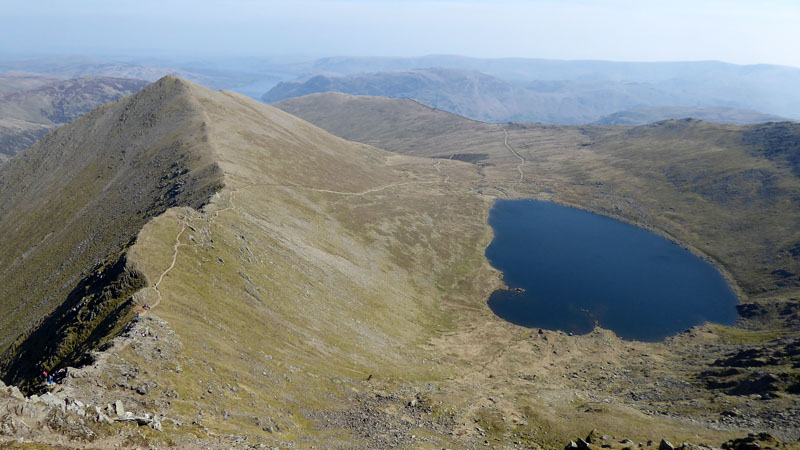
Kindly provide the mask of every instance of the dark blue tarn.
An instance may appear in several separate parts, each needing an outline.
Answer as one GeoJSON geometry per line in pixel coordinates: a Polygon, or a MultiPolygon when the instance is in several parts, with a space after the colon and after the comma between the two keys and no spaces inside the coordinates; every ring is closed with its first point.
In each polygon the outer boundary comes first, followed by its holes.
{"type": "Polygon", "coordinates": [[[737,297],[718,270],[702,259],[659,235],[617,220],[546,201],[524,200],[497,200],[490,211],[489,222],[496,236],[486,251],[487,258],[494,267],[502,271],[509,290],[496,290],[489,299],[489,307],[500,317],[515,324],[583,334],[591,331],[596,323],[627,340],[657,341],[705,321],[731,325],[736,319],[737,297]]]}

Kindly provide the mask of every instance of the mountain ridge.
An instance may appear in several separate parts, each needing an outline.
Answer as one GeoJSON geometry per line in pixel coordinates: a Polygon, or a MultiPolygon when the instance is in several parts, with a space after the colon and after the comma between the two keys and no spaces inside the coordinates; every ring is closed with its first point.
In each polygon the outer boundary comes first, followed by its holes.
{"type": "Polygon", "coordinates": [[[0,277],[3,281],[0,293],[4,310],[11,311],[0,324],[4,331],[0,343],[3,352],[3,377],[16,383],[28,381],[40,365],[51,369],[84,343],[80,341],[106,318],[98,313],[118,308],[124,302],[131,308],[127,290],[92,285],[93,276],[107,284],[120,277],[140,278],[124,264],[124,253],[141,226],[153,216],[173,205],[184,204],[200,207],[221,181],[207,152],[187,151],[187,141],[194,141],[193,149],[202,149],[202,121],[187,94],[187,88],[175,78],[165,78],[136,95],[98,109],[48,135],[30,149],[0,167],[0,210],[17,212],[0,216],[3,232],[0,277]],[[51,321],[40,322],[66,301],[73,306],[87,305],[85,324],[74,331],[65,322],[61,341],[40,336],[35,330],[56,331],[51,321]],[[158,124],[157,113],[169,115],[169,120],[185,133],[180,139],[158,124]],[[52,204],[54,195],[68,195],[68,200],[52,204]],[[36,303],[23,300],[21,286],[25,286],[25,298],[38,298],[36,303]],[[8,361],[17,361],[22,367],[11,368],[8,361]],[[23,343],[25,339],[36,339],[36,345],[23,343]],[[164,158],[175,161],[170,165],[163,166],[164,158]],[[87,173],[96,173],[93,179],[85,179],[87,173]],[[13,353],[21,347],[26,353],[13,353]],[[108,276],[102,274],[116,266],[108,276]]]}

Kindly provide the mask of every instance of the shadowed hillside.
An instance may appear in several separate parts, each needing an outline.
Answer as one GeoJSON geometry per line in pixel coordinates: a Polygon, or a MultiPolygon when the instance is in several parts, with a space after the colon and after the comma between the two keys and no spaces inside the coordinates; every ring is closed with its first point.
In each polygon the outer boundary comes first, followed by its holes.
{"type": "Polygon", "coordinates": [[[48,132],[58,126],[67,123],[100,106],[136,92],[146,85],[146,81],[131,79],[95,77],[87,77],[61,81],[56,81],[40,85],[32,89],[19,90],[0,96],[0,157],[8,158],[31,145],[48,132]]]}

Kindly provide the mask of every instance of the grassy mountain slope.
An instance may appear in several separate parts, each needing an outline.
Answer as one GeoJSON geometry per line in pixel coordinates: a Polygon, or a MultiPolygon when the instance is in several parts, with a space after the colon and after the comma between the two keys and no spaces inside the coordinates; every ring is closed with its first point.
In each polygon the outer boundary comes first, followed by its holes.
{"type": "Polygon", "coordinates": [[[664,120],[688,118],[692,118],[709,122],[742,125],[759,123],[787,121],[788,119],[779,116],[761,113],[757,111],[723,107],[693,107],[665,106],[663,107],[651,107],[617,112],[597,120],[593,125],[643,125],[664,120]]]}
{"type": "Polygon", "coordinates": [[[0,154],[9,158],[32,144],[53,128],[71,121],[100,106],[136,92],[146,85],[145,81],[132,79],[97,77],[86,77],[69,80],[56,81],[38,86],[32,89],[21,90],[0,96],[0,154]]]}
{"type": "Polygon", "coordinates": [[[732,273],[748,295],[758,295],[766,290],[791,291],[799,288],[800,261],[796,249],[800,241],[798,191],[800,184],[793,157],[800,125],[783,123],[741,127],[688,120],[662,122],[644,127],[564,127],[528,124],[494,125],[477,123],[412,102],[334,94],[320,94],[281,102],[276,105],[336,134],[398,152],[417,155],[466,159],[481,164],[486,187],[518,180],[520,159],[503,146],[505,128],[509,144],[525,161],[520,168],[524,173],[523,182],[512,185],[518,196],[552,191],[554,198],[658,229],[716,259],[732,273]]]}
{"type": "MultiPolygon", "coordinates": [[[[216,143],[227,186],[204,212],[178,211],[171,217],[163,217],[145,228],[131,254],[152,280],[167,266],[173,239],[185,223],[176,264],[159,287],[163,298],[157,311],[183,339],[183,350],[178,357],[183,369],[179,376],[170,371],[159,377],[179,393],[173,409],[185,415],[203,409],[203,425],[233,432],[261,433],[259,421],[265,410],[283,432],[283,438],[351,440],[355,437],[317,422],[322,415],[348,408],[346,397],[352,379],[363,380],[372,374],[381,379],[441,379],[443,368],[422,362],[425,356],[418,347],[449,321],[441,305],[445,293],[462,295],[458,286],[468,274],[491,275],[492,271],[477,261],[490,236],[484,221],[489,200],[458,191],[444,183],[430,161],[395,155],[340,139],[283,112],[235,94],[203,92],[196,93],[208,116],[211,142],[216,143]],[[230,418],[211,410],[223,404],[230,418]],[[184,383],[184,379],[203,379],[200,385],[184,383]],[[318,436],[303,437],[319,425],[318,436]],[[238,393],[222,387],[236,385],[238,393]]],[[[464,164],[451,162],[456,171],[464,170],[464,164]]]]}

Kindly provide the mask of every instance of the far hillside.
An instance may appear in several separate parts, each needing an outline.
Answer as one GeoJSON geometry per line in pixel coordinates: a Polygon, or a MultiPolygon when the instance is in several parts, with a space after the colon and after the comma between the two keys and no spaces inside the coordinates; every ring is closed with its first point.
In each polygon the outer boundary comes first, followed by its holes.
{"type": "Polygon", "coordinates": [[[790,121],[790,119],[776,115],[766,114],[757,111],[723,107],[696,107],[665,106],[661,107],[653,107],[622,111],[604,117],[593,123],[593,125],[643,125],[660,121],[673,119],[692,118],[709,122],[742,125],[772,122],[790,121]]]}
{"type": "Polygon", "coordinates": [[[50,75],[13,71],[0,73],[0,95],[33,89],[59,80],[59,78],[50,75]]]}
{"type": "MultiPolygon", "coordinates": [[[[0,86],[7,79],[13,80],[17,86],[36,86],[30,89],[13,91],[0,96],[0,162],[15,155],[22,150],[30,146],[47,133],[60,125],[67,123],[104,104],[132,94],[147,85],[146,81],[135,79],[100,77],[83,77],[75,79],[54,81],[49,77],[29,74],[24,77],[20,75],[10,76],[0,77],[0,86]]],[[[10,80],[6,85],[13,85],[10,80]]]]}
{"type": "Polygon", "coordinates": [[[314,93],[327,92],[414,99],[428,105],[473,119],[496,123],[515,121],[573,125],[594,123],[618,112],[682,105],[691,115],[680,114],[676,117],[667,111],[630,122],[638,124],[673,118],[693,117],[709,121],[740,124],[800,118],[800,69],[770,65],[742,66],[717,62],[653,63],[628,63],[604,61],[569,61],[510,59],[476,59],[451,56],[431,56],[419,58],[332,58],[316,61],[304,75],[294,80],[279,83],[262,97],[264,101],[273,102],[314,93]]]}

